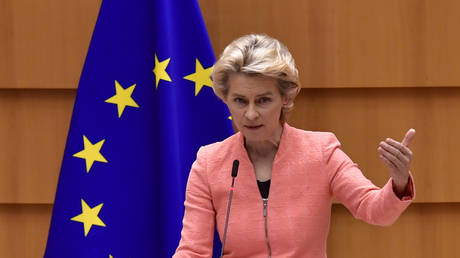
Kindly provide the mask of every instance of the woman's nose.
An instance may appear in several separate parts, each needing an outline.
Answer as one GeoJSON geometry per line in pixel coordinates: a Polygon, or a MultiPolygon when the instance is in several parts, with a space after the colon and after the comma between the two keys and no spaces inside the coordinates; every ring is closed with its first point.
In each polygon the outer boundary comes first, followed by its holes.
{"type": "Polygon", "coordinates": [[[259,113],[257,111],[254,107],[254,105],[249,105],[245,113],[245,117],[249,120],[254,120],[258,118],[259,117],[259,113]]]}

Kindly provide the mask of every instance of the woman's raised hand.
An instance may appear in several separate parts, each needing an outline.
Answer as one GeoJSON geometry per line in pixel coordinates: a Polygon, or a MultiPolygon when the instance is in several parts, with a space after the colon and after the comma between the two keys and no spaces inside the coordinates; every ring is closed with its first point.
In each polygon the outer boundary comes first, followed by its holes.
{"type": "Polygon", "coordinates": [[[413,152],[408,148],[413,139],[415,135],[415,129],[409,129],[406,134],[404,138],[401,143],[390,138],[388,138],[384,141],[380,142],[378,149],[379,154],[380,158],[383,162],[388,168],[391,176],[393,180],[393,184],[395,193],[399,196],[405,192],[407,186],[409,175],[409,170],[413,152]]]}

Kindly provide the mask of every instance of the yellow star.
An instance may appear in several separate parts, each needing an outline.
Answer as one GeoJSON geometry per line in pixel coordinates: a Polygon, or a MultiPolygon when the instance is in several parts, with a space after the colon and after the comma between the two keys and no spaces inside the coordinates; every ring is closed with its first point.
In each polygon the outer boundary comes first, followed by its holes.
{"type": "Polygon", "coordinates": [[[206,69],[205,70],[197,58],[196,61],[196,72],[192,74],[186,76],[183,78],[195,82],[195,97],[199,93],[203,86],[213,87],[212,86],[212,82],[210,77],[211,73],[213,67],[212,66],[206,69]]]}
{"type": "Polygon", "coordinates": [[[113,256],[109,254],[109,258],[113,258],[113,256]]]}
{"type": "Polygon", "coordinates": [[[70,219],[74,221],[80,222],[84,224],[85,238],[88,234],[88,233],[93,225],[102,226],[102,227],[106,227],[106,226],[102,220],[98,217],[98,215],[103,205],[103,203],[100,204],[92,208],[90,208],[86,202],[82,199],[81,198],[82,212],[82,213],[70,219]]]}
{"type": "Polygon", "coordinates": [[[93,145],[86,137],[87,136],[83,135],[84,146],[83,150],[73,155],[75,157],[85,159],[86,163],[86,168],[87,174],[95,161],[97,161],[107,163],[107,160],[101,155],[100,150],[105,141],[105,139],[104,139],[93,145]]]}
{"type": "Polygon", "coordinates": [[[167,72],[166,73],[166,69],[169,63],[171,58],[169,58],[161,62],[159,62],[159,61],[156,54],[155,55],[155,66],[153,70],[154,73],[156,78],[156,90],[158,87],[159,81],[162,80],[168,81],[170,82],[172,81],[167,72]]]}
{"type": "Polygon", "coordinates": [[[118,108],[118,117],[120,118],[126,106],[129,106],[139,108],[138,104],[131,98],[132,93],[135,88],[136,84],[133,85],[125,89],[115,80],[115,84],[116,94],[110,98],[104,101],[108,103],[116,104],[118,108]]]}

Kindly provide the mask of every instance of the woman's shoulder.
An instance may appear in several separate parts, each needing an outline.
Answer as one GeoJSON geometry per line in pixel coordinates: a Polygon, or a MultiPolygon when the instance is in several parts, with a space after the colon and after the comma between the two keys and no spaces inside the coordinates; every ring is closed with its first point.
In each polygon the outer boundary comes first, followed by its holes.
{"type": "Polygon", "coordinates": [[[309,146],[310,150],[312,148],[319,150],[332,147],[337,147],[341,145],[334,133],[330,132],[306,130],[288,126],[288,130],[289,134],[288,133],[287,140],[290,145],[297,145],[300,147],[309,146]]]}
{"type": "Polygon", "coordinates": [[[201,147],[198,152],[198,156],[206,156],[211,155],[215,157],[220,156],[224,156],[232,150],[236,144],[238,144],[240,136],[240,133],[236,133],[232,135],[221,141],[215,142],[201,147]]]}

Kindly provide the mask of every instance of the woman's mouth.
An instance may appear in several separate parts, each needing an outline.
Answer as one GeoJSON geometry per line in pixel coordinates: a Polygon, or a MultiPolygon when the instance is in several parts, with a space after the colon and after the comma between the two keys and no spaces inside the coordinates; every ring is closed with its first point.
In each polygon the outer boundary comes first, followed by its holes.
{"type": "Polygon", "coordinates": [[[250,126],[246,125],[245,126],[246,128],[250,130],[256,130],[262,127],[263,125],[250,126]]]}

